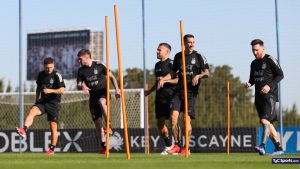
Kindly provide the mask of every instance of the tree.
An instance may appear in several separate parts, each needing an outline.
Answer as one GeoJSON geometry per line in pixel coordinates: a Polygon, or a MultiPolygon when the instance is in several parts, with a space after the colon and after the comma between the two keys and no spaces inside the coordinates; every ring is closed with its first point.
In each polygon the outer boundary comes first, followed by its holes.
{"type": "Polygon", "coordinates": [[[36,86],[35,82],[31,82],[29,91],[31,92],[35,92],[36,88],[36,86]]]}
{"type": "Polygon", "coordinates": [[[8,93],[12,91],[11,81],[9,81],[7,86],[6,89],[6,93],[8,93]]]}
{"type": "Polygon", "coordinates": [[[126,88],[143,88],[143,70],[138,68],[128,68],[127,70],[126,68],[126,73],[124,77],[124,87],[126,83],[126,88]]]}
{"type": "MultiPolygon", "coordinates": [[[[253,101],[252,89],[245,89],[239,77],[234,76],[231,71],[233,69],[227,65],[216,66],[210,65],[210,72],[211,76],[207,79],[201,79],[201,83],[198,96],[196,101],[195,110],[197,116],[196,119],[192,121],[193,127],[214,127],[218,128],[223,127],[227,127],[227,81],[230,81],[230,96],[231,108],[230,106],[231,114],[231,127],[257,127],[259,123],[259,119],[253,101]]],[[[125,70],[124,77],[124,84],[125,88],[143,88],[143,70],[138,68],[134,68],[125,70]]],[[[292,110],[285,110],[285,122],[289,125],[300,125],[300,118],[297,112],[296,106],[293,106],[292,110]]],[[[155,93],[148,96],[149,100],[148,102],[149,112],[149,121],[150,127],[156,126],[155,113],[155,93]]],[[[149,88],[156,82],[153,72],[153,70],[147,70],[147,81],[149,88]]],[[[115,74],[117,77],[117,70],[115,74]]]]}
{"type": "Polygon", "coordinates": [[[299,126],[300,124],[300,116],[297,112],[297,108],[296,104],[293,104],[293,105],[291,110],[287,109],[284,110],[283,113],[284,111],[283,120],[283,126],[299,126]]]}
{"type": "Polygon", "coordinates": [[[207,79],[203,79],[200,86],[199,93],[196,103],[195,109],[197,116],[196,120],[194,120],[194,126],[203,127],[226,127],[227,123],[227,81],[231,82],[230,83],[230,90],[231,112],[231,116],[232,126],[236,127],[245,126],[253,126],[257,124],[257,115],[252,102],[251,101],[252,97],[251,90],[244,89],[243,84],[240,80],[239,77],[235,77],[231,72],[231,68],[227,65],[219,66],[215,67],[210,64],[210,71],[211,77],[207,79]]]}
{"type": "Polygon", "coordinates": [[[0,79],[0,92],[1,94],[4,90],[4,84],[3,79],[0,79]]]}

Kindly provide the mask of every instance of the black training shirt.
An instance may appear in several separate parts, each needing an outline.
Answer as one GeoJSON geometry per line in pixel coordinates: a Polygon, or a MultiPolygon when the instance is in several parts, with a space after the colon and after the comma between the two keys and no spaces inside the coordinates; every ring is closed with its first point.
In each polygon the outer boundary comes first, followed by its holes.
{"type": "MultiPolygon", "coordinates": [[[[194,51],[190,54],[185,54],[186,71],[187,83],[187,88],[189,92],[194,92],[192,93],[197,94],[198,92],[198,87],[199,89],[201,79],[199,79],[199,83],[195,86],[192,86],[192,80],[196,75],[201,74],[204,70],[205,69],[209,69],[209,66],[205,57],[197,52],[198,51],[194,51]]],[[[178,72],[179,80],[178,85],[181,92],[183,92],[183,83],[182,56],[181,52],[180,52],[175,55],[174,60],[173,69],[173,73],[178,72]]]]}
{"type": "Polygon", "coordinates": [[[77,82],[84,82],[91,91],[92,92],[96,92],[100,90],[106,90],[106,68],[103,64],[99,62],[93,61],[91,67],[83,66],[78,69],[77,82]]]}
{"type": "MultiPolygon", "coordinates": [[[[154,71],[156,79],[156,85],[157,83],[161,77],[163,77],[170,73],[172,70],[173,65],[173,61],[169,58],[164,61],[160,61],[155,64],[155,68],[154,71]]],[[[156,97],[163,98],[168,98],[173,95],[175,84],[165,83],[167,84],[164,84],[163,88],[159,89],[160,90],[156,91],[156,97]]]]}
{"type": "MultiPolygon", "coordinates": [[[[53,89],[58,89],[62,87],[65,87],[65,84],[63,79],[60,73],[54,71],[50,74],[48,74],[44,71],[40,71],[42,72],[39,72],[38,77],[36,81],[36,83],[39,89],[44,89],[44,88],[53,89]]],[[[53,93],[49,94],[45,94],[41,91],[41,97],[42,101],[53,102],[60,102],[61,100],[61,94],[55,94],[53,93]]]]}
{"type": "Polygon", "coordinates": [[[255,95],[257,96],[259,95],[262,88],[266,85],[267,85],[271,88],[270,89],[269,93],[273,95],[278,99],[278,84],[283,78],[284,77],[283,72],[279,64],[275,58],[267,54],[261,59],[256,59],[252,61],[251,66],[249,83],[252,85],[256,84],[255,85],[255,95]]]}

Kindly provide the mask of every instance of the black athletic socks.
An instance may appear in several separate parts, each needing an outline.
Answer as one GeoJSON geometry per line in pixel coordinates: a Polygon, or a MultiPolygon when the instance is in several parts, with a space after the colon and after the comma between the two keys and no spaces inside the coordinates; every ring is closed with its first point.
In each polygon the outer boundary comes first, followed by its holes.
{"type": "Polygon", "coordinates": [[[105,142],[102,142],[100,143],[102,148],[105,148],[105,142]]]}
{"type": "Polygon", "coordinates": [[[24,132],[27,132],[28,127],[26,126],[25,126],[22,128],[26,131],[24,132]]]}
{"type": "Polygon", "coordinates": [[[172,145],[171,139],[169,137],[165,137],[163,138],[166,146],[169,147],[172,145]]]}
{"type": "Polygon", "coordinates": [[[50,150],[54,151],[55,147],[55,145],[50,144],[49,147],[50,150]]]}
{"type": "Polygon", "coordinates": [[[280,142],[273,142],[274,145],[277,151],[282,151],[283,150],[281,145],[280,142]]]}

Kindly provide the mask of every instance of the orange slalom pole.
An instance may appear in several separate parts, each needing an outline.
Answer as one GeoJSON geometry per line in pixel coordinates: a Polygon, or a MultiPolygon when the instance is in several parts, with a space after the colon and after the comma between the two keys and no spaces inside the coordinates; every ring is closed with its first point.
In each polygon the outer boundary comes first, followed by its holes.
{"type": "Polygon", "coordinates": [[[184,50],[185,50],[184,46],[183,31],[183,23],[180,19],[180,34],[181,42],[182,60],[183,77],[184,91],[184,113],[185,119],[184,117],[185,125],[185,143],[186,153],[185,155],[188,159],[189,153],[188,155],[189,141],[187,128],[188,126],[187,122],[188,114],[188,107],[187,92],[187,88],[186,71],[185,55],[184,50]]]}
{"type": "Polygon", "coordinates": [[[227,155],[229,155],[230,151],[230,83],[228,79],[227,84],[227,104],[228,102],[227,107],[227,119],[228,117],[227,122],[227,155]]]}
{"type": "MultiPolygon", "coordinates": [[[[145,103],[146,109],[146,131],[147,129],[146,136],[146,143],[147,149],[146,149],[147,151],[146,152],[149,156],[150,152],[150,139],[149,135],[150,137],[149,122],[149,118],[148,103],[148,96],[146,96],[146,102],[145,100],[146,105],[145,103]]],[[[148,84],[146,84],[145,89],[146,90],[148,90],[148,84]]]]}
{"type": "Polygon", "coordinates": [[[121,60],[120,43],[119,31],[118,16],[118,10],[116,5],[114,5],[114,14],[115,18],[116,36],[117,46],[118,64],[118,69],[120,85],[121,95],[121,99],[122,113],[124,130],[124,134],[126,151],[127,158],[129,161],[130,157],[130,154],[128,136],[127,127],[126,112],[124,95],[123,80],[122,65],[121,60]]]}
{"type": "Polygon", "coordinates": [[[109,156],[109,137],[108,131],[110,124],[110,75],[109,77],[110,71],[109,54],[109,38],[108,21],[108,16],[105,16],[105,25],[106,45],[106,80],[107,92],[106,90],[107,110],[106,127],[106,158],[110,157],[109,156]]]}

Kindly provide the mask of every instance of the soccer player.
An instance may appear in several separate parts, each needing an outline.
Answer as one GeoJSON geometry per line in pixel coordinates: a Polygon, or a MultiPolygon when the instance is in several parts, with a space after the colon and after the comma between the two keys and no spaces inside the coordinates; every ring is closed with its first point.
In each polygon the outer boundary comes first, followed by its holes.
{"type": "MultiPolygon", "coordinates": [[[[188,118],[186,119],[188,126],[187,130],[188,132],[188,140],[190,137],[192,132],[191,119],[196,119],[196,114],[194,110],[194,107],[200,84],[201,79],[209,77],[209,66],[205,57],[201,54],[194,50],[195,44],[195,40],[194,36],[190,34],[185,34],[184,39],[185,51],[184,49],[186,68],[187,87],[188,103],[188,118]]],[[[182,58],[182,53],[180,52],[175,55],[174,60],[172,72],[164,77],[159,81],[158,86],[163,87],[164,81],[175,77],[177,72],[179,79],[176,92],[172,97],[171,106],[172,111],[171,114],[171,120],[172,130],[175,142],[175,144],[172,149],[167,152],[170,154],[175,154],[179,153],[183,155],[187,152],[184,145],[182,148],[181,137],[181,130],[178,121],[179,113],[184,110],[184,90],[183,81],[182,58]]]]}
{"type": "Polygon", "coordinates": [[[168,118],[169,120],[171,111],[170,108],[170,101],[175,89],[175,84],[177,84],[178,80],[178,78],[176,78],[164,81],[165,85],[161,88],[157,89],[157,84],[160,79],[170,73],[172,69],[173,62],[169,57],[170,52],[171,50],[171,46],[167,43],[160,43],[157,49],[157,57],[160,61],[155,64],[155,68],[154,71],[156,79],[156,83],[154,84],[150,90],[144,92],[146,96],[150,94],[155,90],[156,90],[155,102],[155,110],[157,122],[157,126],[163,139],[165,143],[165,147],[163,151],[162,150],[161,155],[168,155],[167,151],[171,149],[172,144],[172,140],[170,139],[168,129],[165,123],[168,118]]]}
{"type": "Polygon", "coordinates": [[[265,53],[264,42],[259,39],[254,39],[251,43],[253,53],[255,57],[251,64],[250,76],[249,81],[245,83],[245,87],[248,88],[255,85],[255,104],[258,114],[263,129],[262,136],[262,143],[254,149],[261,155],[265,155],[265,148],[268,137],[270,137],[275,147],[275,151],[270,155],[280,155],[284,153],[282,148],[276,131],[273,124],[277,119],[275,111],[275,104],[278,100],[278,89],[277,84],[284,78],[283,72],[279,64],[276,59],[269,55],[265,53]]]}
{"type": "Polygon", "coordinates": [[[57,143],[58,138],[57,125],[60,108],[61,96],[64,92],[65,88],[65,85],[62,77],[59,73],[54,70],[54,60],[51,58],[46,58],[44,61],[44,71],[39,72],[36,82],[37,83],[36,94],[36,102],[31,108],[27,117],[26,118],[24,127],[20,128],[16,127],[16,129],[19,135],[24,138],[26,137],[26,133],[28,129],[32,124],[35,117],[43,114],[47,114],[47,119],[49,122],[51,133],[51,143],[49,146],[49,150],[44,155],[54,155],[54,150],[57,143]]]}
{"type": "MultiPolygon", "coordinates": [[[[106,119],[107,108],[106,101],[106,93],[107,89],[106,82],[106,67],[102,63],[92,60],[90,51],[86,49],[82,49],[77,53],[79,64],[80,62],[81,66],[78,70],[77,81],[77,88],[83,91],[83,93],[89,95],[89,106],[92,117],[96,130],[96,134],[100,141],[100,144],[102,148],[100,151],[100,154],[105,154],[105,138],[102,125],[102,115],[106,119]]],[[[111,79],[116,90],[116,98],[120,97],[120,91],[115,77],[110,71],[109,75],[110,79],[111,79]]],[[[111,127],[105,131],[112,135],[111,127]]]]}

